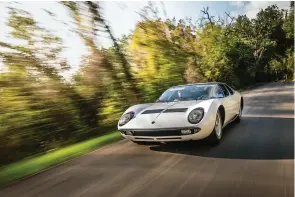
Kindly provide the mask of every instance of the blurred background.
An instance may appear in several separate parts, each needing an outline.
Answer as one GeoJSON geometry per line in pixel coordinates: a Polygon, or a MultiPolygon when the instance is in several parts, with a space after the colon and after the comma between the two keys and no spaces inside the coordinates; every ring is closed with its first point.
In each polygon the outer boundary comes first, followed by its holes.
{"type": "Polygon", "coordinates": [[[174,85],[212,81],[224,82],[239,90],[254,84],[275,81],[292,81],[294,77],[294,2],[266,2],[262,3],[248,2],[74,2],[0,2],[0,9],[0,167],[31,156],[53,150],[115,130],[118,119],[130,105],[147,102],[153,102],[168,88],[174,85]]]}

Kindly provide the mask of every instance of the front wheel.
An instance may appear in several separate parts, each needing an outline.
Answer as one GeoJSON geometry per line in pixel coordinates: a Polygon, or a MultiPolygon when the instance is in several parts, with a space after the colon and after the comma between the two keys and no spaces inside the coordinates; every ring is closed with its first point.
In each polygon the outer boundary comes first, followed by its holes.
{"type": "Polygon", "coordinates": [[[219,110],[216,115],[216,119],[214,127],[212,133],[209,135],[208,140],[212,145],[218,145],[220,142],[222,138],[222,122],[219,110]]]}
{"type": "Polygon", "coordinates": [[[239,123],[241,121],[242,115],[242,108],[240,105],[239,113],[235,120],[235,123],[239,123]]]}

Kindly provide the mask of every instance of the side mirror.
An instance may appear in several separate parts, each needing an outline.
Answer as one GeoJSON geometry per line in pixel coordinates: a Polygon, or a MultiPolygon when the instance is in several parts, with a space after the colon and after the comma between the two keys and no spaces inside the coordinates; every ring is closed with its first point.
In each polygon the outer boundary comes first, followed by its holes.
{"type": "Polygon", "coordinates": [[[224,98],[223,94],[219,93],[217,93],[216,96],[218,98],[224,98]]]}

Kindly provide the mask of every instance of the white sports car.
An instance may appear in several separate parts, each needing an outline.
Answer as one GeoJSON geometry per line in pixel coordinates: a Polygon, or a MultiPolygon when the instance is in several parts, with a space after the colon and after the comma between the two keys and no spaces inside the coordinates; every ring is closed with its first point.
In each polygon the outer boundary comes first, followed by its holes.
{"type": "Polygon", "coordinates": [[[127,109],[121,117],[118,123],[118,129],[123,137],[136,143],[141,144],[145,142],[158,142],[181,141],[197,140],[206,138],[213,143],[218,144],[222,137],[222,129],[229,123],[233,121],[239,122],[241,118],[243,107],[243,98],[241,94],[224,83],[214,82],[204,83],[184,85],[172,87],[165,91],[155,103],[143,104],[134,105],[127,109]]]}

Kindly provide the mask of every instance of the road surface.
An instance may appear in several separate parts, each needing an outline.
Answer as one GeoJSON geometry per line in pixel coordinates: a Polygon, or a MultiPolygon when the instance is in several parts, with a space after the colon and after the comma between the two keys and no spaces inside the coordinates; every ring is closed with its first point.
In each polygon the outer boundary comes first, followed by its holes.
{"type": "Polygon", "coordinates": [[[203,141],[187,144],[176,144],[157,146],[140,146],[124,140],[90,153],[79,158],[8,186],[0,190],[0,197],[76,197],[81,196],[92,197],[125,197],[129,196],[152,197],[173,197],[177,196],[184,197],[189,196],[213,197],[217,196],[222,197],[244,197],[254,196],[281,197],[294,195],[294,148],[294,106],[293,83],[271,83],[244,94],[245,102],[244,115],[240,124],[231,125],[226,128],[221,144],[216,147],[210,147],[203,141]]]}

